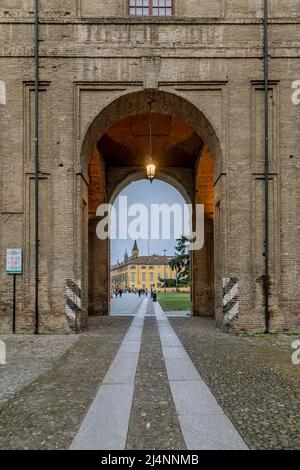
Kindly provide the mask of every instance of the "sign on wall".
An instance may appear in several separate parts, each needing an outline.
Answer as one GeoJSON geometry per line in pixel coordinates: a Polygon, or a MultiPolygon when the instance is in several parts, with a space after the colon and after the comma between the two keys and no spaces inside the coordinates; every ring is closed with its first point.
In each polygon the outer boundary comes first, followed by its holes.
{"type": "Polygon", "coordinates": [[[6,250],[6,272],[9,274],[21,274],[22,272],[22,249],[17,248],[15,249],[10,248],[6,250]]]}

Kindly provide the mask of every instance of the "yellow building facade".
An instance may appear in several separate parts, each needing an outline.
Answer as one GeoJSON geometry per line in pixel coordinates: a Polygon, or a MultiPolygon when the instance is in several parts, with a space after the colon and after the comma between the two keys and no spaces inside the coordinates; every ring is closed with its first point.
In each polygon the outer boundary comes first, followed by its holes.
{"type": "MultiPolygon", "coordinates": [[[[127,252],[125,253],[123,262],[115,264],[111,268],[111,288],[132,289],[144,289],[149,291],[154,290],[158,291],[164,289],[163,284],[163,279],[176,279],[176,273],[170,268],[169,264],[173,257],[169,256],[152,255],[150,256],[139,256],[139,250],[135,241],[131,256],[128,256],[127,252]]],[[[168,288],[167,291],[174,291],[174,288],[168,288]]]]}

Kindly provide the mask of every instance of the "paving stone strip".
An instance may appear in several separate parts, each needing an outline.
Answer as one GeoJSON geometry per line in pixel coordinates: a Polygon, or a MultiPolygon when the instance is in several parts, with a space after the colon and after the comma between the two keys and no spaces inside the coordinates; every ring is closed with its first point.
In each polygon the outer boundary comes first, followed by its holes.
{"type": "Polygon", "coordinates": [[[73,450],[123,450],[125,447],[127,435],[134,389],[134,384],[140,349],[144,321],[144,317],[146,313],[147,300],[145,299],[135,317],[127,333],[115,358],[110,367],[92,404],[86,415],[74,440],[70,448],[73,450]]]}
{"type": "Polygon", "coordinates": [[[152,301],[149,301],[147,307],[147,315],[145,319],[140,356],[136,376],[134,394],[126,447],[127,450],[160,450],[185,449],[185,445],[176,412],[169,385],[160,342],[152,301]]]}
{"type": "Polygon", "coordinates": [[[57,361],[53,368],[17,393],[14,397],[0,406],[0,449],[67,449],[70,445],[103,379],[118,350],[132,320],[128,318],[97,318],[97,328],[81,336],[79,340],[57,361]]]}
{"type": "Polygon", "coordinates": [[[213,320],[197,317],[189,319],[170,319],[171,323],[197,369],[222,407],[251,449],[270,450],[295,450],[300,448],[300,368],[292,364],[291,357],[292,352],[291,343],[300,336],[293,337],[284,335],[256,336],[247,335],[241,336],[224,334],[215,328],[213,320]]]}
{"type": "Polygon", "coordinates": [[[202,379],[190,358],[186,352],[159,303],[156,303],[154,307],[158,324],[158,328],[169,381],[174,401],[180,424],[186,445],[189,450],[248,450],[247,446],[234,426],[217,402],[215,398],[202,379]]]}

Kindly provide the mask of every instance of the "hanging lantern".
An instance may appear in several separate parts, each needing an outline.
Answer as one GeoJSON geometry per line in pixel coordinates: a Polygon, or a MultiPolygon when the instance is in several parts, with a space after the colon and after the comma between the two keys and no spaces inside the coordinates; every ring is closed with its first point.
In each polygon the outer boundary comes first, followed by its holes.
{"type": "Polygon", "coordinates": [[[146,166],[147,176],[147,178],[150,180],[151,184],[154,179],[156,174],[156,166],[152,161],[146,166]]]}
{"type": "Polygon", "coordinates": [[[155,177],[156,173],[156,166],[153,161],[152,156],[152,113],[151,100],[150,98],[150,103],[149,126],[150,133],[149,138],[149,148],[150,158],[148,163],[146,166],[146,171],[147,177],[150,181],[152,183],[155,177]]]}

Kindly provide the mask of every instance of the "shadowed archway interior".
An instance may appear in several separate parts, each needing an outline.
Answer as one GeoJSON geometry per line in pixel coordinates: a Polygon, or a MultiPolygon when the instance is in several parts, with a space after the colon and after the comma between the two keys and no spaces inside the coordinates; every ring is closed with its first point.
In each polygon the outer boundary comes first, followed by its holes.
{"type": "MultiPolygon", "coordinates": [[[[158,113],[153,113],[151,117],[152,121],[152,135],[153,155],[156,160],[156,164],[161,168],[172,167],[183,167],[194,168],[196,162],[203,146],[203,141],[192,128],[175,117],[169,115],[158,113]]],[[[150,113],[125,118],[112,127],[103,135],[98,144],[99,151],[108,166],[117,167],[128,166],[145,167],[149,153],[149,129],[150,113]]]]}
{"type": "MultiPolygon", "coordinates": [[[[205,243],[203,249],[192,253],[191,259],[192,271],[192,310],[194,315],[215,316],[215,305],[214,231],[215,215],[214,184],[216,169],[220,159],[218,152],[219,142],[209,123],[203,115],[188,102],[184,107],[185,99],[164,92],[153,105],[152,120],[152,135],[153,157],[157,167],[157,178],[170,183],[179,190],[186,200],[194,204],[205,204],[205,243]],[[182,110],[183,115],[189,117],[187,122],[179,116],[182,110]],[[213,144],[214,151],[219,157],[214,157],[209,143],[213,144]],[[195,115],[187,114],[188,107],[195,115]]],[[[149,94],[142,92],[121,97],[110,105],[93,122],[90,127],[90,133],[83,143],[82,152],[83,164],[86,160],[86,151],[90,151],[87,173],[88,187],[88,231],[86,235],[88,244],[88,262],[83,266],[88,274],[88,282],[86,286],[88,293],[87,312],[91,315],[109,315],[110,280],[109,241],[96,239],[96,227],[99,220],[96,215],[97,208],[100,204],[111,202],[128,183],[146,177],[145,167],[149,157],[149,142],[150,138],[149,123],[149,94]],[[124,116],[125,99],[127,102],[128,115],[124,116]],[[104,129],[104,121],[113,123],[104,129]],[[132,112],[136,105],[137,110],[147,112],[132,112]],[[117,113],[112,116],[108,109],[117,113]],[[98,121],[98,133],[96,124],[98,121]]]]}

